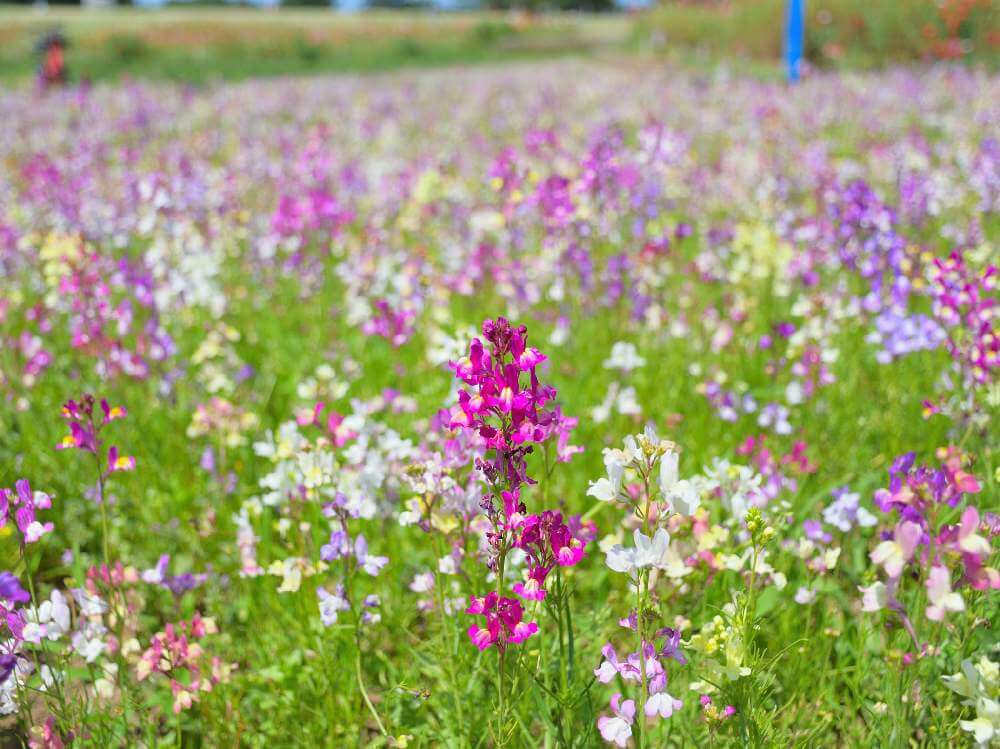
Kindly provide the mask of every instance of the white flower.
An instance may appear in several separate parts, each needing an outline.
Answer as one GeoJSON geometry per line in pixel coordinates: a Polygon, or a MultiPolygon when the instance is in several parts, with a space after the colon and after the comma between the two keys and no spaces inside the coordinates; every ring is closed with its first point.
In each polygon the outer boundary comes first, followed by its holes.
{"type": "Polygon", "coordinates": [[[334,467],[333,454],[325,451],[313,451],[298,455],[298,468],[301,473],[303,485],[307,488],[316,488],[328,482],[332,475],[334,467]]]}
{"type": "Polygon", "coordinates": [[[418,573],[414,578],[409,587],[411,591],[419,593],[425,593],[434,590],[435,580],[433,573],[428,572],[418,573]]]}
{"type": "Polygon", "coordinates": [[[619,341],[613,344],[609,358],[603,364],[604,368],[609,369],[618,369],[624,372],[629,372],[646,364],[645,359],[639,356],[637,349],[633,343],[619,341]]]}
{"type": "Polygon", "coordinates": [[[450,553],[440,558],[438,564],[438,569],[441,574],[448,575],[458,575],[458,570],[455,559],[450,553]]]}
{"type": "Polygon", "coordinates": [[[926,609],[926,616],[933,621],[941,621],[947,612],[958,612],[966,610],[964,601],[960,593],[952,591],[951,586],[950,574],[947,568],[943,566],[932,566],[926,582],[929,603],[926,609]]]}
{"type": "Polygon", "coordinates": [[[679,455],[675,452],[671,450],[666,452],[660,459],[659,485],[662,492],[666,495],[677,484],[679,476],[679,455]]]}
{"type": "Polygon", "coordinates": [[[621,390],[617,397],[616,404],[619,414],[629,416],[634,416],[639,415],[643,412],[638,402],[636,392],[634,388],[630,386],[621,390]]]}
{"type": "Polygon", "coordinates": [[[801,605],[805,605],[812,604],[816,598],[816,592],[803,586],[804,587],[799,587],[794,597],[794,600],[801,605]]]}
{"type": "Polygon", "coordinates": [[[941,678],[949,688],[964,698],[963,705],[976,708],[977,718],[969,721],[960,721],[959,725],[965,731],[972,733],[978,745],[984,747],[992,745],[1000,736],[1000,703],[997,698],[1000,685],[1000,667],[984,655],[975,665],[968,658],[961,663],[961,672],[941,678]]]}
{"type": "Polygon", "coordinates": [[[631,573],[637,570],[649,567],[656,567],[662,569],[667,567],[670,536],[663,528],[657,530],[652,539],[645,535],[637,529],[633,535],[635,547],[627,549],[621,545],[616,545],[609,550],[606,555],[606,565],[616,572],[631,573]]]}
{"type": "Polygon", "coordinates": [[[302,570],[296,558],[291,558],[284,560],[277,560],[270,565],[268,569],[269,574],[283,577],[280,587],[276,591],[280,593],[298,591],[301,585],[302,575],[302,570]]]}
{"type": "Polygon", "coordinates": [[[859,591],[863,594],[862,603],[862,611],[869,612],[873,612],[878,611],[886,607],[888,600],[888,593],[887,588],[883,582],[876,582],[867,587],[858,586],[859,591]]]}
{"type": "MultiPolygon", "coordinates": [[[[984,747],[989,746],[995,736],[1000,735],[1000,729],[997,724],[1000,724],[1000,720],[992,720],[987,717],[980,716],[971,721],[960,721],[959,724],[964,731],[971,732],[978,745],[984,747]]],[[[984,700],[984,705],[988,708],[992,707],[995,712],[1000,716],[1000,709],[995,701],[984,700]]]]}
{"type": "Polygon", "coordinates": [[[93,663],[105,650],[105,637],[107,630],[103,625],[95,624],[86,626],[72,635],[71,642],[74,651],[85,659],[86,663],[93,663]]]}
{"type": "Polygon", "coordinates": [[[673,579],[679,579],[692,573],[693,569],[685,564],[684,560],[678,552],[671,547],[667,551],[665,556],[659,569],[663,570],[666,576],[673,579]]]}
{"type": "Polygon", "coordinates": [[[591,410],[591,417],[595,422],[600,423],[608,420],[614,408],[620,415],[638,415],[642,412],[637,400],[636,392],[633,387],[620,388],[619,384],[614,382],[609,385],[607,393],[602,403],[591,410]]]}
{"type": "Polygon", "coordinates": [[[606,449],[604,453],[604,460],[607,471],[607,478],[602,478],[590,483],[587,494],[601,501],[611,501],[617,499],[621,492],[625,467],[628,461],[623,460],[624,455],[622,451],[606,449]]]}
{"type": "Polygon", "coordinates": [[[800,382],[796,381],[792,381],[786,386],[785,397],[786,401],[791,405],[796,405],[801,404],[804,400],[804,391],[800,382]]]}
{"type": "Polygon", "coordinates": [[[107,700],[111,698],[114,694],[116,689],[118,666],[116,663],[106,663],[102,665],[104,674],[94,682],[95,693],[101,698],[107,700]]]}
{"type": "Polygon", "coordinates": [[[664,498],[671,506],[674,511],[686,516],[692,516],[701,504],[701,493],[697,485],[692,481],[678,478],[678,467],[679,457],[677,453],[671,450],[663,455],[660,460],[659,486],[664,498]]]}
{"type": "Polygon", "coordinates": [[[80,609],[80,613],[84,616],[98,616],[102,615],[108,610],[108,606],[99,596],[88,593],[84,588],[77,588],[70,591],[80,609]]]}
{"type": "Polygon", "coordinates": [[[590,482],[588,488],[587,495],[595,498],[601,501],[612,501],[618,496],[618,492],[609,479],[605,478],[601,478],[594,482],[590,482]]]}
{"type": "Polygon", "coordinates": [[[657,715],[662,718],[668,718],[677,710],[681,709],[683,704],[681,700],[675,698],[664,691],[650,696],[645,704],[644,710],[646,715],[650,717],[657,715]]]}

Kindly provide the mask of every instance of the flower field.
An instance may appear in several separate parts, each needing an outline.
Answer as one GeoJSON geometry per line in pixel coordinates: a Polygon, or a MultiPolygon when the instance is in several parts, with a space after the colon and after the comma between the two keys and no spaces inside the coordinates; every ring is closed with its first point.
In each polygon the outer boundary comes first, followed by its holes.
{"type": "Polygon", "coordinates": [[[998,279],[1000,221],[1000,76],[959,66],[815,74],[796,88],[726,72],[682,71],[620,61],[230,83],[202,89],[139,82],[0,93],[0,616],[0,742],[3,746],[372,747],[1000,747],[1000,511],[998,279]]]}

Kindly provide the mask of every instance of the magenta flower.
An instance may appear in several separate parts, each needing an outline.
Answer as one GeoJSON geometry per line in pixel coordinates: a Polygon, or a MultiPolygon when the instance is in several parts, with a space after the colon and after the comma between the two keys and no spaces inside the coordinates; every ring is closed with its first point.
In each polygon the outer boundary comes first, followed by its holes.
{"type": "Polygon", "coordinates": [[[567,525],[560,525],[550,531],[549,540],[554,557],[559,566],[568,567],[576,565],[584,556],[584,544],[578,539],[573,537],[567,525]]]}
{"type": "Polygon", "coordinates": [[[513,585],[513,591],[520,597],[525,600],[537,601],[544,600],[546,593],[544,586],[545,579],[551,569],[543,566],[537,566],[529,569],[528,580],[524,583],[518,582],[513,585]]]}
{"type": "Polygon", "coordinates": [[[549,430],[557,412],[545,410],[545,405],[555,397],[555,390],[539,382],[535,369],[545,358],[539,351],[526,346],[527,331],[524,326],[515,328],[504,318],[483,322],[483,334],[491,348],[488,352],[480,339],[476,338],[471,342],[468,356],[451,365],[458,379],[471,388],[459,390],[458,405],[452,412],[452,427],[475,429],[496,454],[492,461],[481,466],[491,481],[502,477],[513,487],[532,482],[526,474],[525,456],[530,450],[530,444],[543,442],[549,435],[549,430]],[[522,381],[522,374],[527,374],[527,381],[522,381]]]}
{"type": "MultiPolygon", "coordinates": [[[[78,449],[100,456],[103,451],[103,441],[98,434],[111,422],[127,417],[127,411],[123,406],[110,406],[106,399],[100,399],[99,404],[91,394],[85,394],[79,401],[69,400],[62,406],[62,415],[69,423],[70,433],[57,445],[55,449],[78,449]],[[99,405],[101,414],[95,414],[95,405],[99,405]]],[[[136,462],[134,457],[121,454],[116,445],[108,447],[106,469],[102,472],[105,478],[116,472],[135,470],[136,462]]]]}
{"type": "Polygon", "coordinates": [[[501,597],[495,592],[491,592],[484,597],[470,596],[470,606],[465,610],[467,614],[484,616],[486,620],[485,626],[471,625],[468,630],[471,641],[482,651],[495,644],[499,650],[505,650],[508,644],[516,644],[522,642],[538,632],[537,623],[523,622],[523,609],[519,601],[511,598],[501,597]]]}
{"type": "MultiPolygon", "coordinates": [[[[520,548],[527,557],[528,579],[513,586],[514,593],[525,600],[539,601],[545,598],[544,582],[554,566],[573,566],[582,559],[592,526],[576,523],[577,534],[563,523],[561,513],[549,511],[529,515],[521,496],[522,485],[535,483],[527,474],[526,456],[539,444],[553,438],[558,439],[557,460],[567,460],[576,450],[568,445],[568,435],[576,421],[564,418],[558,408],[547,408],[556,390],[539,382],[535,368],[547,359],[540,351],[526,345],[527,333],[525,326],[515,327],[503,318],[483,322],[482,330],[485,342],[478,337],[471,340],[467,356],[450,364],[457,377],[466,387],[459,389],[457,405],[452,409],[449,426],[477,434],[486,449],[486,455],[475,460],[492,490],[483,496],[481,505],[493,527],[485,535],[491,549],[487,564],[503,581],[504,561],[510,549],[520,548]]],[[[508,644],[521,642],[538,631],[537,624],[522,622],[523,608],[517,599],[501,597],[498,591],[481,598],[472,597],[467,613],[486,617],[485,625],[471,625],[468,631],[473,643],[482,650],[495,644],[502,651],[508,644]]]]}
{"type": "Polygon", "coordinates": [[[108,473],[112,473],[120,471],[131,471],[135,469],[136,461],[133,456],[120,455],[117,446],[111,446],[108,451],[108,473]]]}

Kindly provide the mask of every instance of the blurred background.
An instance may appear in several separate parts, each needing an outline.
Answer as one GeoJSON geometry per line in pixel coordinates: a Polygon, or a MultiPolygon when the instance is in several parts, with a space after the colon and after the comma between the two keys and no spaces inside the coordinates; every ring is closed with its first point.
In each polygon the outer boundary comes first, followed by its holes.
{"type": "MultiPolygon", "coordinates": [[[[780,76],[787,0],[407,0],[254,0],[250,5],[233,2],[171,2],[167,0],[134,0],[134,5],[113,4],[108,0],[84,0],[83,4],[0,3],[0,86],[32,81],[39,69],[42,37],[58,30],[66,43],[65,60],[71,78],[96,81],[132,76],[199,82],[257,76],[369,70],[571,56],[602,56],[628,62],[669,60],[698,66],[738,60],[744,73],[780,76]]],[[[864,68],[952,59],[996,68],[1000,46],[1000,21],[997,0],[806,0],[805,69],[864,68]]]]}

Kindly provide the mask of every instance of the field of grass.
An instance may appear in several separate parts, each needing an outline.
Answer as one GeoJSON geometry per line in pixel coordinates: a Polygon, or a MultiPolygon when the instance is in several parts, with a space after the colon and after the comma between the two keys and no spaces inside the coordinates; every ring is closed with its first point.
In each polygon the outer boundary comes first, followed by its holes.
{"type": "Polygon", "coordinates": [[[38,62],[32,48],[42,34],[59,27],[70,41],[69,62],[73,76],[99,80],[124,76],[149,77],[197,83],[211,80],[342,71],[376,71],[404,67],[424,67],[589,54],[622,47],[631,32],[627,17],[577,15],[532,17],[488,12],[445,14],[398,11],[376,11],[347,16],[325,9],[262,10],[195,8],[151,11],[122,9],[95,12],[71,8],[53,8],[42,14],[11,6],[0,6],[0,80],[24,80],[33,75],[38,62]]]}
{"type": "MultiPolygon", "coordinates": [[[[806,58],[811,64],[827,67],[868,68],[920,61],[959,60],[996,66],[1000,58],[1000,10],[993,0],[893,0],[884,3],[865,0],[809,0],[806,4],[806,58]]],[[[742,0],[698,4],[666,2],[637,20],[636,38],[661,48],[680,48],[716,59],[741,58],[772,60],[781,57],[786,0],[742,0]]]]}
{"type": "MultiPolygon", "coordinates": [[[[96,12],[57,6],[44,12],[0,4],[0,81],[23,84],[31,79],[38,65],[33,46],[45,32],[60,28],[70,40],[69,65],[75,79],[155,78],[198,84],[215,80],[352,71],[382,71],[405,67],[426,67],[567,57],[636,60],[708,68],[721,61],[735,61],[758,76],[773,77],[779,73],[785,0],[748,0],[699,4],[667,2],[653,10],[632,15],[616,14],[439,13],[404,11],[375,11],[349,15],[322,9],[170,8],[156,11],[120,8],[96,12]]],[[[957,60],[996,68],[1000,55],[1000,15],[991,0],[905,0],[873,4],[862,0],[816,0],[807,4],[806,57],[813,67],[855,69],[904,63],[957,60]]]]}
{"type": "MultiPolygon", "coordinates": [[[[813,74],[796,87],[727,70],[710,75],[656,63],[555,62],[231,82],[205,87],[137,80],[51,90],[0,88],[0,698],[0,745],[36,747],[723,747],[957,747],[1000,743],[1000,571],[1000,340],[996,267],[1000,234],[1000,75],[963,66],[813,74]]],[[[340,33],[356,21],[335,19],[317,33],[340,33]]],[[[468,35],[483,21],[456,16],[468,35]]]]}

